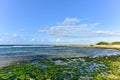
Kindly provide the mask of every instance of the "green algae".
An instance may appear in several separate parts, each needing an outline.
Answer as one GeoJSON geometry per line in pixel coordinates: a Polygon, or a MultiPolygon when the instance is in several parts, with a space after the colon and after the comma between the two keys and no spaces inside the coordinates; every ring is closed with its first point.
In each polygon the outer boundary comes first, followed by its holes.
{"type": "Polygon", "coordinates": [[[38,60],[26,63],[21,63],[9,66],[4,68],[0,70],[0,80],[33,80],[66,80],[82,80],[80,79],[87,80],[119,80],[120,72],[120,56],[108,56],[110,57],[105,56],[104,57],[100,57],[92,58],[88,57],[82,58],[69,58],[63,59],[63,58],[47,60],[38,60]]]}

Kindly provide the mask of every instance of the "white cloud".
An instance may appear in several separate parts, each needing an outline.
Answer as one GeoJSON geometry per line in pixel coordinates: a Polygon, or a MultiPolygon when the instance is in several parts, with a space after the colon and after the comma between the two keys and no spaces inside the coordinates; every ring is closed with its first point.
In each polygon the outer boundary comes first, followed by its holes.
{"type": "Polygon", "coordinates": [[[61,40],[58,38],[57,37],[56,42],[59,42],[61,40]]]}
{"type": "Polygon", "coordinates": [[[74,34],[78,32],[81,32],[89,29],[86,27],[89,25],[85,24],[82,24],[80,25],[68,25],[60,26],[62,25],[52,26],[51,28],[43,30],[39,30],[38,32],[43,32],[51,35],[58,36],[62,36],[67,35],[74,34]]]}
{"type": "Polygon", "coordinates": [[[11,37],[11,40],[9,41],[19,41],[23,39],[19,36],[19,35],[15,33],[16,34],[12,34],[12,38],[10,35],[9,37],[11,37]]]}
{"type": "Polygon", "coordinates": [[[88,24],[84,23],[86,24],[81,24],[79,23],[80,19],[76,18],[64,18],[66,19],[62,22],[54,26],[49,27],[51,28],[39,30],[37,31],[40,32],[47,33],[47,34],[59,37],[75,37],[88,36],[86,33],[88,33],[90,28],[93,26],[96,26],[100,24],[101,23],[96,22],[91,24],[88,24]]]}
{"type": "Polygon", "coordinates": [[[97,31],[93,32],[97,37],[98,35],[101,36],[120,36],[120,32],[118,31],[97,31]]]}
{"type": "Polygon", "coordinates": [[[17,34],[13,34],[13,37],[16,38],[19,36],[17,34]]]}
{"type": "Polygon", "coordinates": [[[70,40],[66,40],[63,38],[56,38],[56,39],[51,41],[54,43],[66,43],[72,41],[70,40]]]}
{"type": "Polygon", "coordinates": [[[33,38],[29,41],[32,42],[44,42],[44,40],[40,40],[35,38],[33,38]]]}
{"type": "Polygon", "coordinates": [[[70,18],[69,17],[65,18],[65,20],[61,23],[59,24],[67,25],[74,24],[80,21],[80,19],[76,18],[70,18]]]}
{"type": "Polygon", "coordinates": [[[37,39],[33,38],[29,41],[34,42],[36,42],[36,40],[37,39]]]}

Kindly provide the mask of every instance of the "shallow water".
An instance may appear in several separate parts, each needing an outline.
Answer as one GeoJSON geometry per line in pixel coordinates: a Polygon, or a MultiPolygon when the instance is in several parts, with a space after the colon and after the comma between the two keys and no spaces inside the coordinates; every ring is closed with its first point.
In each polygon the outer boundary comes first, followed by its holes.
{"type": "Polygon", "coordinates": [[[12,63],[17,61],[28,60],[44,59],[57,58],[63,58],[78,57],[88,57],[86,56],[93,57],[106,56],[115,55],[119,55],[120,53],[120,51],[119,51],[112,49],[108,49],[92,48],[84,48],[68,47],[57,47],[50,45],[8,45],[4,46],[0,46],[0,67],[6,66],[11,64],[12,63]]]}

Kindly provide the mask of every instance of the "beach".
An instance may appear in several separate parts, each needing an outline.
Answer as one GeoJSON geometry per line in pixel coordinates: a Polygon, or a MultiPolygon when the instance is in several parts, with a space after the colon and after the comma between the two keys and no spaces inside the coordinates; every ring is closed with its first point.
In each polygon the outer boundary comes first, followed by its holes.
{"type": "Polygon", "coordinates": [[[57,44],[54,46],[62,46],[75,47],[80,47],[93,48],[100,48],[113,49],[120,49],[120,45],[102,45],[90,44],[66,44],[68,45],[64,44],[57,44]]]}

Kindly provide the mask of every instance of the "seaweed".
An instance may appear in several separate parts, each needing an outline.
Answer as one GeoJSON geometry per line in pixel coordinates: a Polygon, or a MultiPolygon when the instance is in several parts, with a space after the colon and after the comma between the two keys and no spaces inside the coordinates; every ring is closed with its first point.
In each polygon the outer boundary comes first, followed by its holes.
{"type": "Polygon", "coordinates": [[[102,79],[106,80],[110,80],[119,79],[120,73],[120,56],[108,56],[110,57],[105,56],[103,57],[98,57],[92,58],[88,57],[82,58],[62,58],[46,60],[39,60],[23,63],[16,64],[5,67],[2,69],[0,69],[0,80],[26,80],[24,79],[33,80],[48,80],[46,79],[53,80],[65,80],[63,79],[70,80],[77,80],[81,79],[86,80],[102,80],[102,79]],[[114,77],[111,77],[112,76],[114,77]]]}

